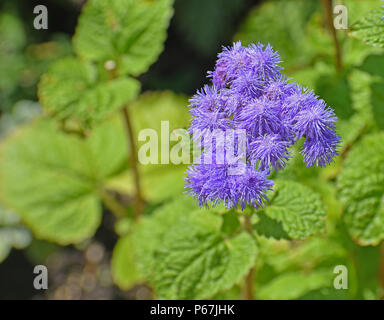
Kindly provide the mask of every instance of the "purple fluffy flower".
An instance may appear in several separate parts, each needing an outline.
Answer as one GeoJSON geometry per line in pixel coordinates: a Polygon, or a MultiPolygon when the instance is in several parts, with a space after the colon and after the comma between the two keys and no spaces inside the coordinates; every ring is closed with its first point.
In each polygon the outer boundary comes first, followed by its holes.
{"type": "Polygon", "coordinates": [[[315,140],[323,140],[328,138],[328,133],[334,129],[334,125],[337,120],[336,116],[332,110],[328,108],[323,100],[317,100],[316,103],[298,112],[295,118],[295,125],[294,125],[298,138],[300,138],[305,135],[305,136],[315,140]]]}
{"type": "Polygon", "coordinates": [[[253,98],[257,98],[261,95],[263,86],[263,81],[253,75],[255,74],[251,71],[246,72],[241,72],[237,78],[233,80],[231,88],[234,95],[239,95],[243,97],[243,98],[247,98],[251,99],[253,98]]]}
{"type": "Polygon", "coordinates": [[[192,107],[197,107],[206,111],[213,111],[218,109],[221,101],[221,96],[217,90],[215,86],[209,87],[211,86],[205,85],[202,90],[198,90],[196,94],[189,100],[191,109],[192,107]]]}
{"type": "Polygon", "coordinates": [[[202,165],[193,165],[189,167],[187,171],[186,186],[190,189],[188,193],[195,197],[196,197],[200,206],[211,204],[215,204],[222,200],[228,205],[231,203],[232,196],[231,195],[231,188],[229,188],[227,178],[226,167],[224,166],[200,164],[202,165]]]}
{"type": "Polygon", "coordinates": [[[239,72],[246,69],[250,62],[250,58],[246,49],[242,46],[240,41],[234,44],[233,47],[223,47],[223,51],[219,53],[214,72],[209,72],[208,74],[212,79],[213,84],[220,89],[224,88],[229,83],[236,78],[239,72]]]}
{"type": "Polygon", "coordinates": [[[268,200],[266,195],[267,191],[272,190],[273,181],[266,179],[266,172],[260,171],[255,168],[249,165],[246,169],[244,174],[231,176],[235,180],[234,187],[236,197],[233,199],[237,202],[234,204],[239,203],[243,211],[247,204],[253,207],[262,207],[264,201],[268,200]]]}
{"type": "Polygon", "coordinates": [[[223,129],[221,130],[229,129],[231,121],[227,116],[226,112],[214,111],[207,111],[196,109],[191,111],[192,116],[193,114],[193,118],[191,122],[191,133],[193,133],[193,130],[198,130],[202,131],[209,130],[211,131],[215,129],[223,129]]]}
{"type": "Polygon", "coordinates": [[[250,143],[250,151],[251,163],[257,163],[259,160],[259,166],[261,170],[266,170],[270,167],[274,168],[275,170],[280,169],[285,165],[286,161],[288,161],[290,157],[288,150],[290,143],[284,140],[277,134],[267,134],[269,135],[260,136],[250,143]]]}
{"type": "Polygon", "coordinates": [[[282,67],[278,65],[282,62],[280,57],[278,53],[274,51],[271,45],[269,44],[265,46],[259,43],[257,44],[251,44],[247,49],[250,59],[250,63],[249,67],[260,77],[264,79],[273,78],[279,74],[282,67]]]}
{"type": "Polygon", "coordinates": [[[314,94],[313,90],[306,89],[298,85],[293,89],[293,92],[285,97],[282,107],[282,112],[289,116],[293,119],[297,113],[303,110],[310,108],[314,105],[318,103],[318,97],[314,94]]]}
{"type": "Polygon", "coordinates": [[[197,198],[200,206],[215,205],[222,201],[227,208],[233,208],[239,203],[244,210],[247,204],[255,207],[262,206],[263,201],[267,200],[266,192],[272,188],[273,184],[271,180],[266,179],[266,173],[249,166],[245,168],[244,173],[238,175],[228,174],[229,167],[225,165],[192,165],[187,172],[186,185],[189,189],[189,194],[197,198]]]}
{"type": "Polygon", "coordinates": [[[273,181],[268,178],[272,171],[282,169],[290,158],[289,147],[302,137],[306,140],[301,152],[308,167],[315,165],[323,166],[331,162],[336,155],[340,140],[335,131],[336,115],[313,91],[291,82],[281,73],[280,56],[270,45],[254,44],[244,47],[238,42],[219,53],[215,68],[209,75],[212,81],[211,87],[207,85],[190,99],[190,112],[192,116],[190,131],[195,142],[201,141],[200,163],[191,165],[187,172],[186,185],[191,195],[197,198],[199,205],[215,205],[222,202],[230,209],[238,205],[243,209],[248,205],[260,208],[266,198],[266,193],[273,187],[273,181]],[[236,137],[232,142],[228,137],[236,137]]]}
{"type": "Polygon", "coordinates": [[[238,124],[238,128],[246,129],[252,137],[255,137],[271,133],[278,133],[280,128],[280,124],[279,111],[278,104],[272,102],[264,96],[258,99],[256,99],[244,107],[244,108],[235,119],[238,124]]]}
{"type": "Polygon", "coordinates": [[[288,83],[288,79],[284,76],[282,75],[269,82],[264,86],[263,91],[263,95],[264,95],[272,101],[284,101],[287,96],[289,96],[294,93],[295,86],[296,85],[292,83],[288,83]]]}
{"type": "Polygon", "coordinates": [[[238,114],[243,107],[245,105],[248,103],[249,99],[245,97],[241,96],[237,94],[233,94],[232,90],[227,89],[223,89],[222,92],[223,104],[223,108],[228,115],[231,115],[238,114]]]}
{"type": "Polygon", "coordinates": [[[340,138],[332,131],[328,131],[326,139],[322,140],[313,140],[309,138],[306,139],[303,150],[301,152],[304,156],[304,160],[307,167],[311,167],[315,165],[322,167],[332,162],[334,157],[338,154],[337,149],[340,142],[340,138]]]}

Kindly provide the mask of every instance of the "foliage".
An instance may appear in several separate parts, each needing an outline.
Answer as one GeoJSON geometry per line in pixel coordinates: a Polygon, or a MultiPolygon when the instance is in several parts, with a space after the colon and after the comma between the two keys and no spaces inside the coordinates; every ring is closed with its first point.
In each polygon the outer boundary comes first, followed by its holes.
{"type": "Polygon", "coordinates": [[[90,61],[96,61],[104,63],[108,61],[114,61],[119,74],[131,74],[136,76],[146,71],[151,64],[155,61],[162,50],[166,35],[166,31],[172,12],[172,0],[145,1],[135,0],[114,0],[107,2],[100,0],[95,0],[89,2],[84,8],[83,13],[79,21],[74,41],[75,52],[81,57],[90,61]]]}
{"type": "Polygon", "coordinates": [[[103,119],[110,112],[119,108],[122,104],[130,101],[137,95],[140,85],[136,80],[129,78],[121,78],[108,81],[102,81],[98,79],[97,69],[94,65],[83,63],[82,61],[69,57],[58,61],[50,67],[47,73],[43,75],[39,87],[39,95],[40,101],[49,113],[60,119],[75,118],[87,123],[103,119]]]}
{"type": "Polygon", "coordinates": [[[268,217],[281,223],[283,231],[292,239],[302,239],[314,234],[324,232],[326,214],[324,208],[324,206],[319,196],[309,188],[301,184],[290,181],[275,181],[275,189],[269,198],[269,202],[263,211],[268,217]]]}
{"type": "MultiPolygon", "coordinates": [[[[104,149],[103,154],[109,162],[112,158],[114,163],[109,163],[108,167],[98,168],[98,164],[104,162],[97,153],[105,147],[98,143],[106,141],[100,136],[105,130],[96,130],[93,136],[85,142],[76,137],[68,136],[56,131],[54,124],[47,120],[42,120],[17,131],[13,137],[9,137],[2,146],[1,157],[1,188],[1,196],[4,202],[22,216],[25,222],[35,233],[37,237],[56,241],[62,244],[66,244],[80,241],[92,235],[100,223],[101,215],[101,207],[97,200],[98,186],[101,181],[115,171],[126,154],[124,141],[114,140],[114,148],[107,148],[112,152],[112,156],[104,149]],[[23,183],[18,183],[22,177],[30,177],[23,183]]],[[[116,130],[114,125],[110,125],[109,130],[116,130]]]]}
{"type": "Polygon", "coordinates": [[[384,185],[384,152],[383,148],[384,144],[384,136],[381,134],[367,135],[365,138],[353,147],[346,160],[342,172],[339,176],[338,183],[338,187],[340,191],[340,197],[345,205],[345,209],[344,218],[352,236],[358,242],[363,245],[378,245],[384,237],[383,203],[384,185]]]}
{"type": "Polygon", "coordinates": [[[360,20],[355,23],[351,28],[351,35],[357,38],[362,40],[370,45],[384,47],[384,34],[383,36],[384,29],[383,10],[377,9],[370,13],[369,15],[365,16],[360,20]]]}
{"type": "Polygon", "coordinates": [[[345,0],[349,15],[349,31],[336,30],[342,54],[342,70],[335,69],[335,50],[320,1],[296,0],[264,0],[249,9],[247,2],[192,1],[150,0],[89,0],[82,9],[73,40],[62,34],[51,34],[48,40],[30,36],[21,18],[11,5],[0,13],[0,71],[3,76],[0,81],[0,262],[4,261],[12,250],[30,247],[22,253],[34,263],[44,263],[59,250],[82,250],[107,227],[114,231],[110,269],[114,283],[125,293],[148,285],[156,299],[240,299],[245,284],[253,286],[253,299],[382,299],[383,280],[379,270],[383,262],[382,244],[384,239],[384,64],[383,11],[376,1],[345,0]],[[302,163],[303,140],[289,149],[291,158],[284,171],[271,172],[275,184],[263,208],[227,209],[223,206],[201,208],[184,190],[186,164],[135,164],[136,154],[148,141],[137,141],[142,129],[153,129],[158,135],[159,149],[175,146],[178,142],[162,136],[161,121],[169,121],[169,131],[189,127],[188,98],[196,83],[188,90],[178,90],[178,84],[194,73],[205,75],[206,64],[196,68],[180,67],[173,88],[166,79],[157,78],[151,67],[158,59],[165,45],[168,26],[175,10],[175,20],[169,35],[180,32],[191,55],[179,58],[184,62],[196,54],[207,58],[212,69],[213,53],[227,40],[240,40],[246,45],[257,42],[270,43],[281,54],[286,73],[295,81],[313,90],[333,108],[339,119],[335,130],[342,140],[337,159],[327,168],[306,168],[302,163]],[[336,290],[334,269],[338,264],[348,268],[348,290],[336,290]],[[237,29],[233,39],[224,39],[232,27],[226,26],[227,18],[237,29]],[[168,90],[148,90],[157,80],[168,90]],[[136,202],[139,193],[142,198],[142,209],[137,216],[136,202]],[[140,181],[140,193],[137,189],[136,170],[140,181]],[[122,111],[126,111],[131,127],[127,123],[122,111]],[[247,277],[251,269],[255,277],[247,277]]]}

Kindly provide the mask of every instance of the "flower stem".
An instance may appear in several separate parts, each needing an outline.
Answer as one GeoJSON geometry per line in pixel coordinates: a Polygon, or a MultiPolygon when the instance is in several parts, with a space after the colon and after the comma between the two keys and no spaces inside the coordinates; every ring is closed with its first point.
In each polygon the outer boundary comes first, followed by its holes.
{"type": "Polygon", "coordinates": [[[342,59],[341,48],[333,22],[332,5],[332,0],[322,0],[322,2],[326,15],[327,19],[328,27],[331,33],[333,39],[335,50],[335,62],[337,71],[342,71],[342,59]]]}
{"type": "MultiPolygon", "coordinates": [[[[245,278],[245,280],[242,295],[243,293],[243,299],[246,300],[253,300],[254,284],[254,267],[252,267],[249,271],[245,278]]],[[[245,215],[243,225],[244,230],[248,232],[248,233],[252,235],[252,230],[251,215],[245,215]]]]}
{"type": "MultiPolygon", "coordinates": [[[[128,148],[129,152],[129,160],[131,168],[133,172],[134,183],[135,187],[135,193],[134,215],[134,219],[137,220],[140,216],[142,211],[143,205],[141,190],[140,178],[137,161],[137,156],[136,145],[135,141],[134,132],[129,114],[128,107],[127,105],[123,105],[121,110],[126,132],[128,148]]],[[[110,79],[116,79],[118,76],[118,74],[114,64],[111,66],[104,65],[109,73],[110,79]]]]}
{"type": "Polygon", "coordinates": [[[135,141],[134,134],[127,106],[122,107],[122,114],[125,125],[127,138],[128,142],[128,150],[130,150],[130,163],[133,174],[135,189],[136,194],[135,195],[134,214],[134,218],[137,219],[140,217],[142,211],[143,203],[142,199],[140,177],[138,167],[137,154],[135,141]]]}

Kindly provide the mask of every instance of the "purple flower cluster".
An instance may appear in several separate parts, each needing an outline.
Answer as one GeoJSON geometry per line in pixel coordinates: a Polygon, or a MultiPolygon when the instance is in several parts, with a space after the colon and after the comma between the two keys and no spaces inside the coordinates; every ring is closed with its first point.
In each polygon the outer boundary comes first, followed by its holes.
{"type": "MultiPolygon", "coordinates": [[[[200,163],[191,165],[187,172],[186,185],[190,194],[197,198],[200,205],[216,204],[223,201],[226,207],[232,208],[239,204],[243,210],[247,204],[255,207],[261,206],[266,199],[266,192],[272,189],[273,181],[266,178],[275,170],[282,169],[291,156],[288,148],[299,139],[305,137],[304,146],[301,152],[308,167],[325,165],[331,162],[337,151],[340,139],[335,132],[335,123],[337,119],[333,111],[312,91],[290,82],[281,72],[281,59],[277,52],[269,45],[255,44],[245,47],[239,41],[231,47],[225,48],[219,54],[214,71],[208,73],[212,83],[196,93],[190,100],[190,111],[192,117],[190,133],[197,131],[211,133],[218,129],[223,131],[243,129],[246,133],[246,151],[244,163],[245,170],[238,174],[234,174],[234,163],[200,163]]],[[[213,154],[218,152],[214,147],[213,154]]]]}

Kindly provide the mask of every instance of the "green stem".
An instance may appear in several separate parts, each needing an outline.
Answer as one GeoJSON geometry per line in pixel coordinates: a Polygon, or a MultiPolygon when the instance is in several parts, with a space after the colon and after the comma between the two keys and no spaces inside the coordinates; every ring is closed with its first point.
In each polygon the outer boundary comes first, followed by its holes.
{"type": "Polygon", "coordinates": [[[126,211],[125,207],[120,204],[108,191],[104,189],[104,190],[101,191],[100,195],[103,202],[108,209],[114,214],[117,219],[120,219],[126,216],[126,211]]]}
{"type": "Polygon", "coordinates": [[[332,5],[332,0],[322,0],[322,4],[324,8],[326,15],[328,27],[331,33],[334,44],[335,50],[335,59],[336,69],[338,72],[342,71],[342,59],[341,48],[333,22],[332,5]]]}
{"type": "MultiPolygon", "coordinates": [[[[143,206],[143,199],[141,191],[140,175],[139,174],[137,156],[136,146],[134,132],[129,114],[128,108],[125,104],[121,110],[123,119],[125,126],[128,146],[128,150],[130,150],[129,156],[129,160],[131,168],[133,172],[134,183],[135,187],[135,202],[133,211],[135,220],[139,219],[142,212],[143,206]]],[[[118,76],[117,70],[114,65],[111,67],[105,65],[106,69],[109,73],[111,79],[116,79],[118,76]]]]}
{"type": "MultiPolygon", "coordinates": [[[[249,271],[245,278],[243,290],[243,299],[246,300],[253,300],[254,286],[254,267],[252,267],[249,271]]],[[[244,216],[243,229],[252,235],[252,230],[251,215],[246,215],[244,216]]]]}
{"type": "Polygon", "coordinates": [[[130,119],[129,112],[127,106],[122,107],[122,114],[125,125],[128,143],[128,150],[130,150],[130,163],[133,174],[135,189],[136,194],[135,195],[134,214],[134,218],[137,219],[140,217],[142,211],[143,205],[141,190],[141,185],[139,172],[138,167],[137,154],[134,133],[130,119]]]}

